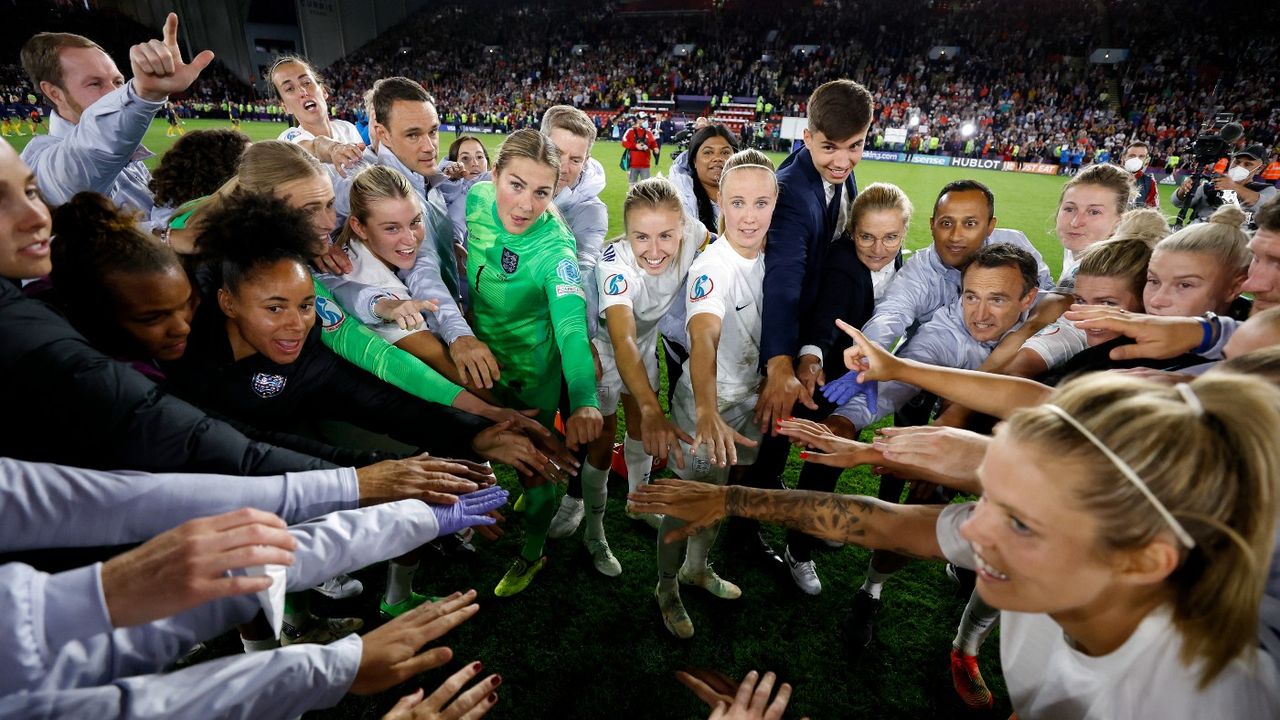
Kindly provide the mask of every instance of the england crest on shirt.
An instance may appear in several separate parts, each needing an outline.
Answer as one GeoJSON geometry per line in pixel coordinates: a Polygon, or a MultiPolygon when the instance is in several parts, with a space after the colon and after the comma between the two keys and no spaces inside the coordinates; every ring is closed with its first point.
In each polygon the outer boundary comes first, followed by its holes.
{"type": "Polygon", "coordinates": [[[519,255],[504,246],[501,256],[500,264],[504,272],[509,274],[515,272],[519,263],[519,255]]]}
{"type": "Polygon", "coordinates": [[[287,382],[287,377],[282,375],[263,373],[258,373],[253,376],[251,383],[254,391],[259,397],[266,399],[279,395],[283,390],[287,382]]]}

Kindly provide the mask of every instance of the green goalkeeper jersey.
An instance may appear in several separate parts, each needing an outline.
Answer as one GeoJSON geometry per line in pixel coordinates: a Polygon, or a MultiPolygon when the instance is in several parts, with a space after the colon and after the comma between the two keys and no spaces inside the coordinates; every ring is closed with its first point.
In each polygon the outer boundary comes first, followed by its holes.
{"type": "Polygon", "coordinates": [[[467,274],[475,334],[490,347],[501,367],[500,386],[516,408],[537,408],[540,422],[550,425],[559,401],[561,374],[567,382],[571,410],[597,406],[595,368],[587,333],[585,296],[577,263],[575,238],[560,218],[548,209],[522,235],[507,233],[497,213],[496,188],[492,182],[475,183],[467,196],[468,255],[467,274]]]}

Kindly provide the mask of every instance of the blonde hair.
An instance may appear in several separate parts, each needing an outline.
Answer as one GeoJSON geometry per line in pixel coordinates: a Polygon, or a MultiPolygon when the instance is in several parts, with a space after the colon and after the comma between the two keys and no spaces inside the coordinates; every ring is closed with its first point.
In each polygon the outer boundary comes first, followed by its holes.
{"type": "Polygon", "coordinates": [[[1128,210],[1124,213],[1112,234],[1112,238],[1127,237],[1134,237],[1144,239],[1148,245],[1152,246],[1171,233],[1171,229],[1165,217],[1157,210],[1153,208],[1140,208],[1128,210]]]}
{"type": "MultiPolygon", "coordinates": [[[[1260,599],[1264,592],[1277,515],[1277,481],[1280,471],[1280,390],[1262,380],[1226,372],[1207,374],[1178,389],[1131,377],[1098,372],[1069,382],[1056,390],[1048,402],[1067,412],[1132,469],[1196,543],[1188,550],[1179,545],[1180,565],[1163,582],[1171,597],[1173,622],[1182,637],[1181,661],[1188,666],[1203,660],[1200,688],[1204,688],[1230,663],[1243,653],[1251,660],[1255,652],[1260,599]]],[[[1099,529],[1096,551],[1102,554],[1143,548],[1171,530],[1154,506],[1090,440],[1046,405],[1016,410],[1004,428],[1012,440],[1033,446],[1047,458],[1074,464],[1074,494],[1082,509],[1096,519],[1099,529]]]]}
{"type": "MultiPolygon", "coordinates": [[[[1272,346],[1251,351],[1220,362],[1210,370],[1215,374],[1222,372],[1232,372],[1257,377],[1280,387],[1280,346],[1272,346]]],[[[1280,310],[1280,308],[1272,308],[1272,310],[1280,310]]]]}
{"type": "Polygon", "coordinates": [[[360,171],[353,179],[350,190],[350,213],[347,222],[343,225],[336,242],[344,247],[353,239],[360,239],[353,227],[353,221],[367,223],[372,203],[387,199],[408,199],[414,201],[421,211],[421,205],[417,201],[418,197],[406,177],[395,169],[383,166],[371,166],[360,171]]]}
{"type": "Polygon", "coordinates": [[[1247,273],[1252,257],[1248,246],[1249,238],[1241,228],[1246,216],[1240,208],[1234,205],[1223,205],[1204,223],[1195,223],[1176,232],[1157,243],[1155,251],[1174,251],[1209,255],[1220,266],[1233,275],[1247,273]]]}
{"type": "Polygon", "coordinates": [[[540,129],[543,134],[549,135],[550,131],[557,128],[566,130],[574,135],[589,140],[589,149],[597,138],[597,128],[588,115],[580,109],[566,105],[556,105],[546,110],[542,119],[540,129]]]}
{"type": "Polygon", "coordinates": [[[265,140],[251,144],[241,156],[236,175],[223,184],[213,195],[198,201],[199,205],[188,221],[187,227],[199,233],[205,218],[238,192],[248,192],[258,194],[271,194],[281,185],[304,178],[324,175],[325,171],[319,160],[296,144],[277,140],[265,140]]]}
{"type": "MultiPolygon", "coordinates": [[[[749,167],[767,170],[773,184],[775,197],[778,193],[778,185],[774,163],[762,152],[755,149],[745,149],[736,152],[724,163],[718,182],[718,186],[722,194],[726,180],[731,170],[749,167]]],[[[718,221],[717,233],[723,235],[725,231],[725,214],[721,212],[718,221]]]]}
{"type": "Polygon", "coordinates": [[[654,210],[662,208],[679,213],[683,224],[684,211],[677,189],[671,181],[663,177],[653,177],[638,182],[629,189],[624,201],[624,227],[632,210],[641,209],[649,209],[654,210]]]}
{"type": "Polygon", "coordinates": [[[855,198],[850,208],[847,231],[853,235],[858,224],[866,213],[890,210],[896,210],[901,213],[905,226],[909,226],[913,210],[913,205],[905,193],[896,184],[876,182],[863,189],[855,198]]]}
{"type": "Polygon", "coordinates": [[[1089,165],[1081,170],[1064,185],[1059,201],[1060,206],[1068,190],[1074,187],[1085,185],[1096,185],[1112,191],[1115,195],[1115,208],[1117,215],[1123,215],[1136,199],[1137,191],[1133,176],[1118,166],[1110,163],[1089,165]]]}
{"type": "Polygon", "coordinates": [[[1121,237],[1106,240],[1096,243],[1084,250],[1079,259],[1076,274],[1097,277],[1121,278],[1129,280],[1129,287],[1140,303],[1147,278],[1147,269],[1152,253],[1151,243],[1140,237],[1121,237]]]}
{"type": "Polygon", "coordinates": [[[731,170],[747,167],[754,167],[767,170],[773,182],[776,195],[777,189],[777,182],[774,163],[762,152],[755,149],[745,149],[734,153],[725,163],[722,169],[718,184],[722,192],[726,178],[731,170]]]}
{"type": "Polygon", "coordinates": [[[508,136],[500,146],[494,168],[494,175],[501,174],[513,159],[520,158],[527,158],[552,169],[557,180],[560,172],[559,151],[551,140],[546,135],[531,129],[520,129],[508,136]]]}

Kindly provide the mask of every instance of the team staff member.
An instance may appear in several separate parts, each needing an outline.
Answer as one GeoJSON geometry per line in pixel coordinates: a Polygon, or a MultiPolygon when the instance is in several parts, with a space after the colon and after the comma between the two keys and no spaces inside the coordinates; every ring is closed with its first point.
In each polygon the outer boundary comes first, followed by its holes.
{"type": "Polygon", "coordinates": [[[178,17],[170,12],[163,31],[163,39],[133,46],[129,51],[134,80],[126,82],[107,52],[85,37],[63,33],[39,33],[23,44],[22,65],[34,84],[55,108],[48,135],[34,139],[23,149],[22,158],[36,172],[44,199],[57,206],[78,192],[89,190],[108,195],[116,204],[150,215],[154,202],[149,188],[150,174],[142,160],[152,155],[140,143],[157,111],[164,107],[168,95],[185,91],[215,57],[206,49],[186,64],[177,45],[178,17]]]}

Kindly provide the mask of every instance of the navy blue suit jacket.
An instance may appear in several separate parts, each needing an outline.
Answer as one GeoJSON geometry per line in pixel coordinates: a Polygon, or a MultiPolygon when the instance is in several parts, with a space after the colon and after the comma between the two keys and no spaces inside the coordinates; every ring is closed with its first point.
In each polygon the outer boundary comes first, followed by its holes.
{"type": "MultiPolygon", "coordinates": [[[[784,161],[777,174],[780,189],[778,201],[773,214],[764,255],[763,309],[760,363],[763,370],[770,358],[779,355],[795,357],[801,347],[800,336],[801,320],[810,314],[818,294],[822,266],[835,229],[827,226],[826,215],[827,201],[823,181],[814,165],[807,148],[801,147],[784,161]]],[[[857,193],[856,180],[852,171],[845,183],[845,202],[851,202],[857,193]]]]}

